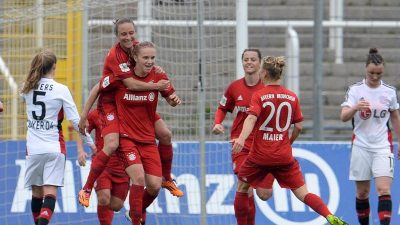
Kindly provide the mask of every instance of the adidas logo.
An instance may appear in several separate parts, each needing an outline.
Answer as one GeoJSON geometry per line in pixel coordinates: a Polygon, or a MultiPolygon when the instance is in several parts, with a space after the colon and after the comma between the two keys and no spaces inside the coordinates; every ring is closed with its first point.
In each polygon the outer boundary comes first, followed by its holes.
{"type": "Polygon", "coordinates": [[[241,95],[236,99],[239,101],[243,100],[243,97],[241,95]]]}
{"type": "Polygon", "coordinates": [[[42,211],[40,215],[41,217],[46,216],[46,217],[50,215],[49,214],[47,210],[43,210],[45,211],[42,211]]]}

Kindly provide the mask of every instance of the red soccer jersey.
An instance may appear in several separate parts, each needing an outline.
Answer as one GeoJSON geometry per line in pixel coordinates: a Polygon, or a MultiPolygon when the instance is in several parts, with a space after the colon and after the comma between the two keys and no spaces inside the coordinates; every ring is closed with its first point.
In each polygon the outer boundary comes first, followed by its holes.
{"type": "Polygon", "coordinates": [[[282,86],[278,85],[269,85],[253,94],[249,110],[249,114],[255,115],[258,118],[253,131],[255,134],[252,148],[248,157],[249,160],[257,164],[264,165],[284,165],[289,163],[293,160],[292,149],[289,137],[289,129],[291,125],[302,121],[303,117],[298,99],[296,94],[282,86]]]}
{"type": "MultiPolygon", "coordinates": [[[[99,97],[99,101],[104,102],[102,101],[109,102],[114,102],[114,95],[113,91],[117,85],[116,80],[122,77],[128,77],[132,75],[132,72],[135,65],[135,61],[130,58],[128,53],[121,47],[120,43],[117,43],[110,49],[105,59],[102,76],[100,82],[100,89],[101,93],[99,97]]],[[[138,42],[134,41],[135,46],[138,42]]]]}
{"type": "MultiPolygon", "coordinates": [[[[219,108],[226,111],[231,112],[235,110],[237,113],[232,125],[231,132],[231,139],[238,138],[242,130],[243,124],[248,114],[247,113],[248,107],[249,107],[252,95],[257,91],[262,89],[264,86],[260,80],[257,85],[253,86],[248,86],[246,83],[244,78],[241,78],[232,82],[227,89],[221,99],[219,104],[219,108]]],[[[254,134],[254,131],[246,140],[244,150],[249,150],[251,146],[254,134]]]]}
{"type": "MultiPolygon", "coordinates": [[[[116,92],[116,96],[115,96],[117,108],[117,112],[120,123],[120,135],[123,137],[127,137],[139,142],[146,143],[155,143],[155,119],[158,100],[158,95],[159,91],[130,91],[120,82],[120,84],[116,92]]],[[[133,78],[147,83],[152,82],[156,83],[160,80],[168,80],[166,73],[157,73],[154,67],[146,77],[139,77],[133,74],[133,78]]],[[[174,89],[171,84],[167,91],[161,91],[162,97],[168,97],[176,91],[174,89]]]]}
{"type": "MultiPolygon", "coordinates": [[[[97,109],[93,110],[91,110],[88,115],[88,119],[89,125],[88,133],[91,133],[94,129],[95,131],[95,141],[96,147],[98,152],[102,150],[104,145],[104,141],[102,135],[101,137],[102,124],[103,124],[101,120],[104,118],[99,114],[99,113],[97,109]]],[[[107,164],[107,168],[113,175],[122,176],[122,174],[125,174],[125,169],[123,165],[121,163],[119,158],[117,154],[113,153],[110,159],[107,164]]]]}

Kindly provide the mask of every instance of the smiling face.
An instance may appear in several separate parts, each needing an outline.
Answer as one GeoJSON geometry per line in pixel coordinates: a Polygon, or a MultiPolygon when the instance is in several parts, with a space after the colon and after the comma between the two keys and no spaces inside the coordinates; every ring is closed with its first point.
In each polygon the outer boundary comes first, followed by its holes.
{"type": "Polygon", "coordinates": [[[135,39],[135,35],[136,33],[134,27],[135,26],[131,23],[128,22],[120,24],[118,26],[117,38],[120,43],[121,47],[126,51],[127,51],[133,47],[133,43],[135,39]]]}
{"type": "Polygon", "coordinates": [[[134,60],[136,61],[135,73],[139,76],[144,76],[148,74],[154,66],[155,65],[156,49],[153,47],[145,46],[147,47],[142,47],[138,49],[134,56],[134,60]]]}
{"type": "Polygon", "coordinates": [[[369,87],[378,87],[383,76],[384,72],[384,66],[383,64],[379,64],[377,65],[373,63],[369,63],[366,68],[366,81],[369,87]]]}
{"type": "Polygon", "coordinates": [[[242,65],[246,75],[248,75],[257,74],[260,68],[260,59],[258,53],[254,51],[247,51],[243,53],[242,65]]]}

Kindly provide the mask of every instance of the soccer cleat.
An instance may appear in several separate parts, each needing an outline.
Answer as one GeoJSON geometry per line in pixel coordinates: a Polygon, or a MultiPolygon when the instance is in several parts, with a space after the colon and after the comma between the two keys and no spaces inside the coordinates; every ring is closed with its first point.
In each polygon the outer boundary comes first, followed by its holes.
{"type": "Polygon", "coordinates": [[[180,190],[176,185],[175,180],[171,180],[173,181],[163,181],[161,186],[164,188],[165,188],[170,191],[170,193],[174,196],[178,197],[182,197],[184,195],[183,191],[180,190]]]}
{"type": "Polygon", "coordinates": [[[85,190],[81,189],[78,194],[78,196],[79,204],[80,204],[85,207],[88,207],[89,205],[90,195],[91,193],[85,190]]]}
{"type": "MultiPolygon", "coordinates": [[[[132,222],[132,220],[130,216],[129,211],[126,211],[125,213],[125,217],[131,224],[132,222]]],[[[141,225],[145,225],[145,221],[142,219],[141,218],[140,223],[141,225]]]]}
{"type": "Polygon", "coordinates": [[[333,215],[328,215],[326,218],[329,223],[329,224],[334,225],[349,225],[348,223],[337,217],[333,215]]]}

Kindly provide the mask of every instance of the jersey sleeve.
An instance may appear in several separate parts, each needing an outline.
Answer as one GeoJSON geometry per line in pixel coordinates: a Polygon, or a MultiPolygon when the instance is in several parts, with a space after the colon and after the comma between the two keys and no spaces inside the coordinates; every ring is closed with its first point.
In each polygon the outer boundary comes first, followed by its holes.
{"type": "Polygon", "coordinates": [[[399,109],[399,106],[397,94],[397,89],[394,89],[394,92],[391,98],[389,109],[391,111],[393,111],[399,109]]]}
{"type": "MultiPolygon", "coordinates": [[[[172,84],[170,84],[167,90],[162,91],[160,92],[162,96],[163,97],[165,98],[169,96],[175,92],[175,89],[172,84]]],[[[164,73],[161,73],[156,75],[158,75],[157,83],[160,80],[169,80],[168,76],[164,73]]]]}
{"type": "Polygon", "coordinates": [[[304,118],[301,110],[300,103],[297,96],[295,96],[295,101],[294,105],[293,118],[292,122],[293,124],[298,123],[304,120],[304,118]]]}
{"type": "Polygon", "coordinates": [[[262,104],[261,99],[258,93],[256,93],[252,96],[248,111],[248,114],[255,115],[257,118],[260,115],[261,109],[262,104]]]}
{"type": "Polygon", "coordinates": [[[351,107],[357,104],[356,97],[354,92],[354,88],[349,87],[347,91],[345,97],[345,101],[340,105],[343,107],[351,107]]]}
{"type": "MultiPolygon", "coordinates": [[[[63,110],[68,121],[69,120],[70,121],[73,127],[76,131],[79,131],[78,125],[79,123],[80,117],[78,113],[77,109],[71,94],[69,90],[66,86],[63,86],[62,92],[60,93],[63,100],[63,110]]],[[[90,135],[84,135],[80,134],[81,139],[86,143],[91,145],[94,144],[94,143],[90,135]]]]}
{"type": "Polygon", "coordinates": [[[233,99],[232,92],[232,83],[226,90],[222,97],[221,97],[218,108],[223,110],[224,111],[232,112],[234,110],[235,104],[234,97],[233,99]]]}

